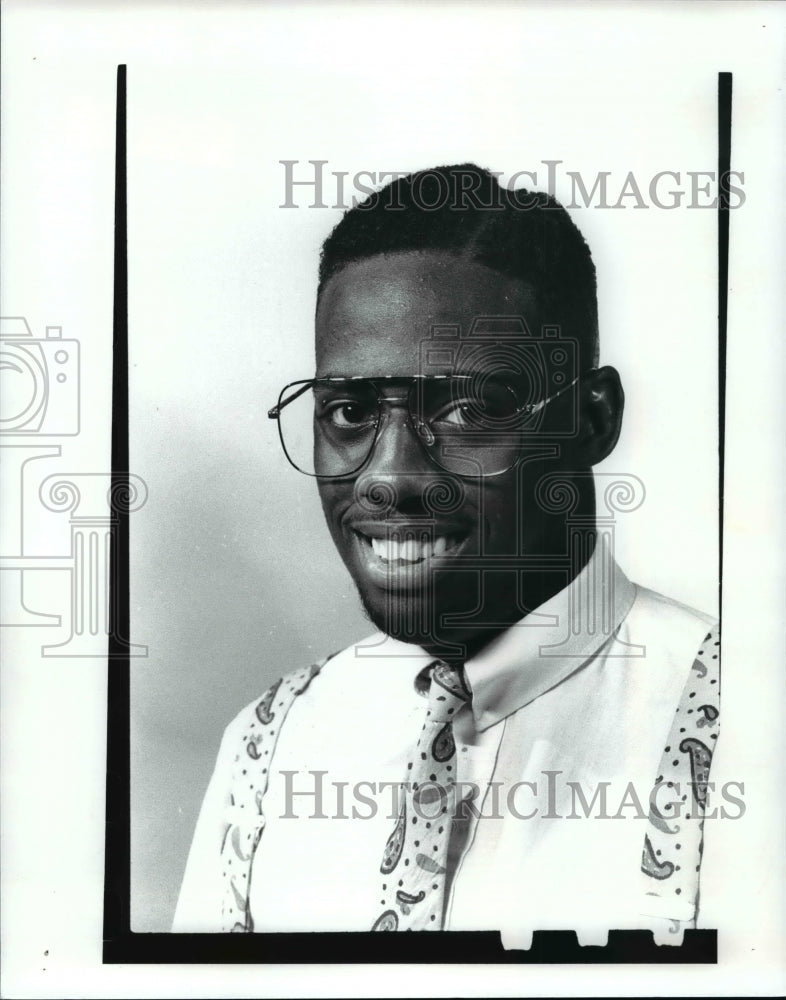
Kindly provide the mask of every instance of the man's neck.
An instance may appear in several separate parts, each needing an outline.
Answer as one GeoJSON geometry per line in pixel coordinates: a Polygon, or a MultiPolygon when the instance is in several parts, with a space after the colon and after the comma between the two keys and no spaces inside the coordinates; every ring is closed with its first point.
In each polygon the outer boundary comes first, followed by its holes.
{"type": "Polygon", "coordinates": [[[445,635],[422,640],[419,644],[428,654],[451,663],[463,663],[473,658],[494,639],[525,619],[572,583],[587,566],[594,554],[597,543],[597,531],[594,526],[584,534],[584,543],[577,554],[569,553],[571,561],[567,582],[564,570],[549,572],[524,570],[519,573],[520,592],[516,604],[518,615],[512,614],[504,624],[495,623],[490,613],[488,622],[474,622],[473,627],[464,632],[456,628],[447,629],[445,635]]]}

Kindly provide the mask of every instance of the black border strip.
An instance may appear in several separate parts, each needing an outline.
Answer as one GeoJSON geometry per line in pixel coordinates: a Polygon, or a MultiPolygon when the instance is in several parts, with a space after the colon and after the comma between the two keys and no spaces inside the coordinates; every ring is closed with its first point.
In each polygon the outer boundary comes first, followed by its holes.
{"type": "Polygon", "coordinates": [[[127,207],[126,174],[126,65],[117,68],[114,261],[111,464],[110,599],[109,603],[106,810],[104,911],[104,939],[127,939],[130,931],[130,717],[129,662],[126,637],[130,635],[129,564],[128,512],[121,499],[128,496],[129,468],[127,207]]]}
{"type": "MultiPolygon", "coordinates": [[[[717,964],[717,930],[686,930],[682,946],[657,946],[650,931],[610,931],[608,946],[579,946],[575,931],[536,931],[529,951],[505,951],[499,932],[430,932],[403,934],[343,933],[233,935],[133,933],[130,928],[130,706],[128,638],[130,631],[128,512],[114,503],[110,553],[110,628],[108,658],[108,706],[103,963],[195,964],[218,963],[253,964],[373,963],[550,964],[717,964]]],[[[112,418],[112,497],[127,496],[129,459],[126,84],[126,65],[119,65],[117,75],[112,418]]],[[[730,168],[732,75],[723,71],[718,78],[718,311],[719,519],[719,602],[722,598],[729,219],[728,173],[730,168]]]]}
{"type": "Polygon", "coordinates": [[[682,946],[655,945],[651,931],[612,931],[607,946],[579,946],[575,931],[534,931],[531,949],[506,951],[502,946],[499,932],[413,932],[401,934],[359,933],[153,934],[128,934],[104,943],[104,962],[142,962],[152,964],[365,964],[508,964],[717,964],[717,932],[713,930],[686,930],[682,946]]]}
{"type": "Polygon", "coordinates": [[[722,613],[724,540],[725,452],[726,376],[730,221],[729,210],[729,176],[731,163],[732,89],[732,73],[722,71],[718,76],[718,318],[718,442],[719,548],[719,617],[722,613]]]}

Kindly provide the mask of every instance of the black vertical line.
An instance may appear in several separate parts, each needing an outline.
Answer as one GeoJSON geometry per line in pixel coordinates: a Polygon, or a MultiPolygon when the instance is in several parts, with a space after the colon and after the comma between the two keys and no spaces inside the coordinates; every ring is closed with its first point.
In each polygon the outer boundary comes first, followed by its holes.
{"type": "Polygon", "coordinates": [[[129,663],[127,638],[129,634],[129,546],[128,513],[122,498],[128,496],[129,445],[128,420],[128,296],[127,241],[126,65],[119,65],[117,71],[114,260],[111,462],[111,515],[109,588],[111,593],[108,643],[106,816],[104,910],[104,949],[108,941],[128,933],[130,929],[130,763],[129,663]]]}
{"type": "Polygon", "coordinates": [[[731,163],[732,87],[732,73],[720,72],[718,76],[718,305],[718,416],[719,424],[718,447],[719,460],[718,475],[719,519],[719,580],[718,584],[719,602],[719,614],[722,614],[724,547],[725,424],[726,406],[727,317],[728,313],[729,241],[729,175],[731,163]]]}

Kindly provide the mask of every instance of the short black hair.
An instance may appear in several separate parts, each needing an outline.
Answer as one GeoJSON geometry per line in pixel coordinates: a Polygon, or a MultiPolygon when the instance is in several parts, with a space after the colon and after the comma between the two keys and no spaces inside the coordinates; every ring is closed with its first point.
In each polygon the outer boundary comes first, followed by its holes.
{"type": "Polygon", "coordinates": [[[442,251],[485,265],[509,277],[525,280],[533,289],[545,323],[561,325],[563,335],[578,339],[585,363],[597,364],[598,326],[595,266],[586,240],[561,204],[549,194],[502,187],[493,173],[473,163],[425,169],[396,179],[347,211],[324,242],[320,255],[318,297],[331,277],[350,263],[374,256],[416,251],[442,251]]]}

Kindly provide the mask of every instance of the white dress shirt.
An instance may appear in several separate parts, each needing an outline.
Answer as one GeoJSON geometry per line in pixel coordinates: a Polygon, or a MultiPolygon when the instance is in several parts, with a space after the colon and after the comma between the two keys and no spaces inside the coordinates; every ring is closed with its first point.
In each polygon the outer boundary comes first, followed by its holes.
{"type": "MultiPolygon", "coordinates": [[[[697,914],[692,900],[646,895],[641,874],[642,849],[647,828],[646,812],[675,713],[698,651],[714,619],[630,582],[602,544],[581,572],[564,590],[493,640],[464,666],[473,701],[454,721],[457,778],[473,807],[453,823],[445,922],[446,930],[500,930],[505,944],[526,947],[534,929],[576,929],[584,941],[602,942],[608,929],[694,926],[697,914]]],[[[334,655],[293,704],[277,737],[263,800],[264,827],[250,867],[248,899],[255,931],[369,930],[380,911],[380,860],[397,814],[396,790],[426,711],[421,672],[434,659],[420,649],[377,634],[334,655]]],[[[244,712],[227,728],[197,825],[175,918],[174,931],[219,931],[224,877],[218,855],[227,830],[229,776],[244,712]]]]}

